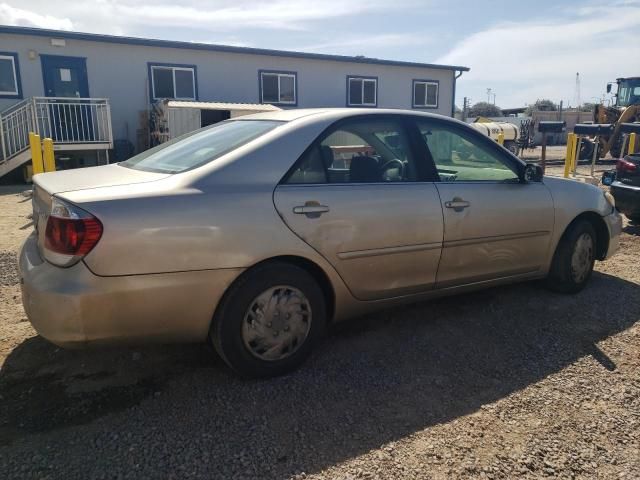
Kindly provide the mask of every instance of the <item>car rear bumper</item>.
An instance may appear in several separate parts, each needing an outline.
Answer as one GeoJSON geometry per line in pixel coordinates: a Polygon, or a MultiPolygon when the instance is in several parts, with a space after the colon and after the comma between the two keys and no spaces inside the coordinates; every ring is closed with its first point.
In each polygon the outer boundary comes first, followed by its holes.
{"type": "Polygon", "coordinates": [[[60,346],[81,346],[88,343],[139,343],[153,341],[179,342],[200,341],[206,339],[213,313],[224,291],[243,269],[228,269],[112,277],[95,276],[82,261],[69,268],[60,268],[43,261],[37,248],[35,235],[32,234],[23,245],[19,259],[19,267],[24,308],[31,323],[41,336],[60,346]]]}
{"type": "Polygon", "coordinates": [[[640,217],[640,187],[629,186],[615,180],[611,185],[610,190],[615,199],[617,209],[628,217],[640,217]]]}

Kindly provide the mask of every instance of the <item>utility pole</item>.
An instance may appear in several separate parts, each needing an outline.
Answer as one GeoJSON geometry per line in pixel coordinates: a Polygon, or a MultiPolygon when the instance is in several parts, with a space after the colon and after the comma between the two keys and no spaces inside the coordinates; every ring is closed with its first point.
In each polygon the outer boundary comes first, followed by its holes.
{"type": "Polygon", "coordinates": [[[492,88],[488,88],[486,89],[487,97],[487,103],[491,103],[491,100],[492,88]]]}

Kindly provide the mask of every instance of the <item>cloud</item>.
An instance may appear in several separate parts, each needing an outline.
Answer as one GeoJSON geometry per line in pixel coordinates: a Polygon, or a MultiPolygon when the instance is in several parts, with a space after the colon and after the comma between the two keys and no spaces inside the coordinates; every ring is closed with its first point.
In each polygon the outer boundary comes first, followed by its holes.
{"type": "Polygon", "coordinates": [[[496,94],[496,103],[504,107],[513,107],[533,102],[539,98],[549,98],[553,100],[574,103],[575,79],[576,71],[581,75],[581,102],[591,102],[602,95],[607,82],[621,76],[637,75],[638,63],[636,59],[640,58],[640,42],[629,40],[637,37],[637,27],[640,23],[640,1],[622,1],[605,7],[598,4],[584,6],[573,14],[565,13],[562,20],[501,23],[466,37],[449,52],[437,60],[438,63],[469,65],[472,71],[463,76],[460,82],[458,103],[461,103],[461,95],[471,96],[474,102],[486,100],[486,88],[491,87],[496,94]]]}
{"type": "Polygon", "coordinates": [[[31,11],[13,7],[5,3],[0,3],[0,23],[5,25],[20,26],[47,28],[61,30],[73,30],[73,22],[68,18],[62,18],[49,15],[43,15],[31,11]]]}
{"type": "MultiPolygon", "coordinates": [[[[302,0],[211,0],[207,1],[185,0],[178,2],[171,0],[95,0],[88,2],[79,2],[67,1],[56,3],[56,12],[73,19],[73,25],[77,30],[105,33],[130,33],[142,27],[151,28],[169,28],[206,29],[210,31],[229,31],[253,28],[287,30],[305,30],[311,22],[332,19],[337,19],[371,12],[382,11],[389,6],[387,0],[326,0],[322,1],[302,0]]],[[[26,15],[36,16],[35,11],[47,11],[51,5],[50,0],[26,0],[21,5],[28,4],[32,11],[20,10],[26,15]]],[[[402,4],[410,5],[419,0],[397,0],[402,4]]]]}
{"type": "Polygon", "coordinates": [[[390,48],[420,44],[422,47],[433,40],[423,33],[389,33],[375,34],[369,34],[347,35],[343,36],[338,40],[334,40],[302,46],[298,48],[303,51],[318,52],[346,53],[353,55],[361,54],[373,48],[390,48]]]}

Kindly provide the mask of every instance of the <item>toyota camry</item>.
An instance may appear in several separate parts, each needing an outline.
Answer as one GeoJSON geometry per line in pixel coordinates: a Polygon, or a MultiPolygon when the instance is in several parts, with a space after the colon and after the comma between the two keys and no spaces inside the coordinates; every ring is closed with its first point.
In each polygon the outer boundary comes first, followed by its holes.
{"type": "Polygon", "coordinates": [[[575,294],[587,284],[596,260],[604,260],[616,251],[622,222],[610,195],[589,184],[543,176],[539,167],[526,164],[504,148],[463,123],[441,116],[409,111],[374,109],[300,109],[251,115],[218,123],[161,145],[118,164],[35,175],[33,190],[34,231],[24,243],[19,260],[24,306],[31,323],[42,336],[61,346],[150,342],[211,342],[225,362],[242,376],[274,376],[294,369],[308,356],[329,324],[386,307],[518,281],[542,279],[555,291],[575,294]]]}

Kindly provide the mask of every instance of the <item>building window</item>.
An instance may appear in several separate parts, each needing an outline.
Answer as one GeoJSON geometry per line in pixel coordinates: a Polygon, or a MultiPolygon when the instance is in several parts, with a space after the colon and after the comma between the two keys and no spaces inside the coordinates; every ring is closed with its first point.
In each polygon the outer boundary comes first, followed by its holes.
{"type": "Polygon", "coordinates": [[[297,105],[297,74],[294,72],[282,72],[260,71],[260,99],[261,103],[276,104],[293,105],[297,105]]]}
{"type": "Polygon", "coordinates": [[[347,106],[377,106],[377,78],[371,77],[347,77],[347,106]]]}
{"type": "Polygon", "coordinates": [[[0,98],[22,98],[19,70],[18,57],[16,53],[6,52],[0,52],[0,98]]]}
{"type": "Polygon", "coordinates": [[[149,68],[151,96],[152,100],[163,99],[167,98],[172,99],[197,100],[196,67],[187,65],[175,65],[149,64],[149,68]]]}
{"type": "Polygon", "coordinates": [[[413,108],[438,108],[438,96],[439,84],[437,81],[423,80],[413,80],[413,108]]]}

